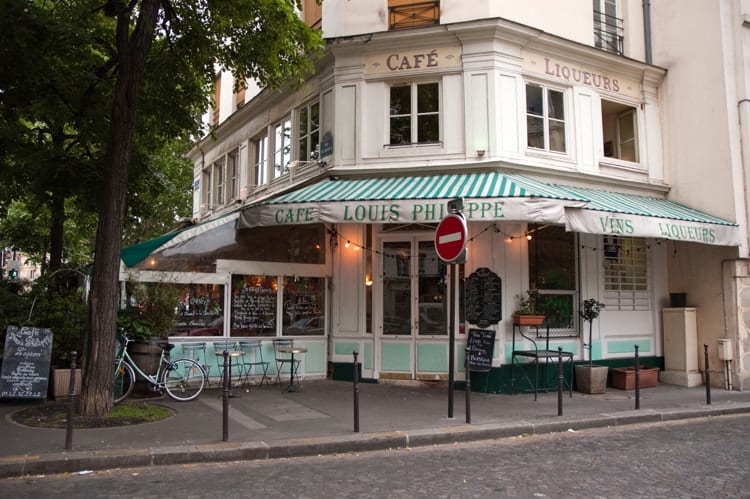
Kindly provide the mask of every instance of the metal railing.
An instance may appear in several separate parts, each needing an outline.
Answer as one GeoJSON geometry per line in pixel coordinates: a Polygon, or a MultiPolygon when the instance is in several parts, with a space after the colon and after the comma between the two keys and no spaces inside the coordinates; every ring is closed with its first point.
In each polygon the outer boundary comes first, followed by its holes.
{"type": "Polygon", "coordinates": [[[624,37],[624,29],[623,20],[614,16],[595,10],[593,11],[594,25],[594,38],[596,47],[615,54],[623,55],[624,37]]]}

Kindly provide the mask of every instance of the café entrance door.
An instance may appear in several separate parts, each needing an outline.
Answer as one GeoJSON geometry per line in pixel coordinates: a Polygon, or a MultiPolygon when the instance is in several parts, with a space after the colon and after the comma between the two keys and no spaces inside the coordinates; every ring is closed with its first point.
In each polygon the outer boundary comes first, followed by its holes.
{"type": "Polygon", "coordinates": [[[376,330],[376,349],[377,367],[381,378],[404,379],[447,379],[448,369],[448,310],[449,298],[447,266],[436,254],[434,246],[434,232],[424,232],[406,237],[402,234],[390,234],[381,236],[379,243],[380,289],[379,297],[380,313],[376,315],[381,321],[376,330]]]}

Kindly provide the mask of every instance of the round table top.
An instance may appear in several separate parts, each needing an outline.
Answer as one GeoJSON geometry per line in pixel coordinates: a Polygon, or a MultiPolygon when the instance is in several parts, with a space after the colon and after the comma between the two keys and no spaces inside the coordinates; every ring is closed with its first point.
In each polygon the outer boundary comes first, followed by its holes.
{"type": "Polygon", "coordinates": [[[224,356],[224,352],[226,352],[230,357],[243,356],[247,353],[243,351],[233,350],[226,350],[224,351],[216,351],[216,355],[219,356],[224,356]]]}
{"type": "Polygon", "coordinates": [[[292,346],[278,346],[277,349],[279,352],[286,353],[295,353],[293,354],[301,353],[305,353],[309,350],[305,347],[299,346],[290,347],[292,346]]]}

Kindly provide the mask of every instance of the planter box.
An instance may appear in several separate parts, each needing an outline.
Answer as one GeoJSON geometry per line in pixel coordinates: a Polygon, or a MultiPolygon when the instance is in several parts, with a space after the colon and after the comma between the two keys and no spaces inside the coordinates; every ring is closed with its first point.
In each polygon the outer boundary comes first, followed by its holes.
{"type": "MultiPolygon", "coordinates": [[[[67,368],[59,369],[52,369],[52,381],[50,384],[50,394],[52,398],[56,400],[68,397],[69,393],[70,377],[71,369],[67,368]]],[[[81,369],[75,369],[75,386],[76,394],[80,395],[81,391],[81,369]]]]}
{"type": "Polygon", "coordinates": [[[517,325],[530,326],[537,326],[543,324],[546,316],[540,315],[538,316],[534,315],[512,315],[513,323],[517,325]]]}
{"type": "MultiPolygon", "coordinates": [[[[625,390],[635,390],[635,367],[628,367],[626,368],[613,368],[612,371],[611,383],[614,388],[625,390]]],[[[651,367],[640,367],[640,388],[650,388],[656,386],[658,379],[659,368],[651,367]]]]}
{"type": "Polygon", "coordinates": [[[590,394],[601,394],[606,393],[607,380],[609,368],[605,366],[583,364],[579,365],[575,365],[575,381],[577,391],[590,394]]]}

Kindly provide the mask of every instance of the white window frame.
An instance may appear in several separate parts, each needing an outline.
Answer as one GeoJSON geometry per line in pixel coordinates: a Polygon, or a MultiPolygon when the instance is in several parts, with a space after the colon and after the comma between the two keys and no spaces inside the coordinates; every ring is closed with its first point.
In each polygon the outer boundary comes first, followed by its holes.
{"type": "Polygon", "coordinates": [[[606,98],[601,98],[601,120],[603,143],[603,148],[601,162],[617,166],[641,168],[641,125],[642,117],[637,104],[622,102],[606,98]],[[622,120],[625,116],[632,120],[633,137],[622,137],[622,120]],[[627,142],[634,142],[635,160],[623,159],[623,145],[627,142]],[[615,108],[606,114],[611,119],[605,120],[605,107],[615,108]],[[606,131],[611,128],[612,132],[611,136],[605,137],[606,131]],[[610,147],[611,151],[606,150],[610,147]]]}
{"type": "Polygon", "coordinates": [[[239,149],[235,149],[227,154],[226,161],[226,167],[227,199],[229,203],[239,198],[240,175],[239,154],[239,149]]]}
{"type": "Polygon", "coordinates": [[[570,156],[572,143],[570,139],[571,127],[571,113],[572,109],[570,103],[569,89],[544,83],[526,80],[524,83],[524,112],[525,146],[527,151],[532,152],[539,152],[565,156],[570,156]],[[543,131],[543,142],[544,147],[529,146],[529,136],[528,121],[530,116],[536,119],[542,119],[543,131]],[[527,89],[529,86],[541,88],[542,92],[542,115],[533,114],[528,112],[527,89]],[[550,121],[562,123],[564,128],[564,151],[554,150],[550,148],[550,121]],[[563,111],[563,119],[555,118],[550,118],[549,107],[549,100],[548,96],[550,91],[557,92],[562,95],[563,111]]]}
{"type": "Polygon", "coordinates": [[[320,142],[321,108],[319,99],[316,99],[297,109],[297,159],[300,161],[314,161],[319,159],[320,142]],[[317,108],[317,125],[311,120],[313,108],[317,108]],[[304,149],[302,146],[304,140],[305,144],[304,149]]]}
{"type": "Polygon", "coordinates": [[[273,135],[271,139],[273,143],[272,165],[271,174],[274,180],[283,176],[289,173],[288,167],[292,157],[292,121],[290,115],[286,115],[282,120],[273,125],[273,135]]]}
{"type": "Polygon", "coordinates": [[[212,164],[213,171],[212,175],[213,179],[213,185],[214,190],[213,201],[215,207],[223,206],[226,202],[226,165],[225,156],[223,156],[212,164]]]}
{"type": "Polygon", "coordinates": [[[202,175],[201,183],[202,193],[202,208],[209,210],[213,208],[213,187],[212,185],[213,181],[212,176],[213,166],[211,165],[203,170],[202,175]]]}
{"type": "Polygon", "coordinates": [[[268,134],[264,134],[253,139],[253,177],[256,187],[260,187],[268,183],[269,179],[268,177],[269,161],[268,155],[269,147],[269,139],[268,134]]]}
{"type": "Polygon", "coordinates": [[[416,81],[404,83],[395,83],[388,88],[388,122],[386,140],[387,147],[402,147],[432,145],[442,145],[443,123],[443,119],[442,86],[440,81],[432,80],[425,81],[416,81]],[[410,141],[407,143],[391,143],[391,127],[392,119],[401,116],[405,117],[408,114],[395,115],[390,112],[391,108],[391,89],[399,87],[406,87],[410,87],[410,141]],[[419,86],[436,85],[438,111],[420,112],[418,108],[418,98],[419,86]],[[421,142],[418,141],[419,126],[419,118],[427,116],[438,116],[438,135],[436,140],[421,142]]]}

